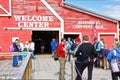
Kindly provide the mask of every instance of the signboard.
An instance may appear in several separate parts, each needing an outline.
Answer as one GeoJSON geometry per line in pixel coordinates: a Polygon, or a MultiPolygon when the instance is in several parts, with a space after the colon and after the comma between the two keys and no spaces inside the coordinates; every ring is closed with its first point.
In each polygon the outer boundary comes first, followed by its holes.
{"type": "Polygon", "coordinates": [[[66,20],[65,23],[66,21],[65,26],[65,30],[64,28],[65,32],[74,32],[72,31],[77,32],[86,32],[86,30],[89,30],[90,32],[91,33],[93,29],[94,27],[98,33],[99,30],[101,32],[102,31],[109,32],[113,32],[117,31],[116,26],[116,24],[115,23],[111,23],[103,20],[98,19],[96,20],[90,19],[92,20],[86,20],[82,19],[82,20],[75,19],[73,20],[66,20]]]}
{"type": "Polygon", "coordinates": [[[104,26],[98,21],[88,21],[82,20],[84,21],[78,21],[77,24],[76,23],[73,27],[78,29],[82,28],[87,29],[92,29],[93,25],[96,29],[104,29],[104,26]]]}
{"type": "Polygon", "coordinates": [[[15,15],[14,17],[16,22],[17,20],[18,23],[18,27],[27,28],[49,28],[49,24],[53,22],[54,21],[54,17],[52,16],[40,16],[32,15],[34,16],[26,15],[15,15]]]}

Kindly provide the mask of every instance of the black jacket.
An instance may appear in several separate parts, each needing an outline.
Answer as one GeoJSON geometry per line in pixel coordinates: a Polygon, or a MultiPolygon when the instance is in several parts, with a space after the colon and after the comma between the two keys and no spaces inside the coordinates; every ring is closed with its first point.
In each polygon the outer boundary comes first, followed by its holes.
{"type": "Polygon", "coordinates": [[[95,53],[95,49],[94,46],[90,43],[89,43],[85,42],[87,43],[82,43],[78,48],[78,50],[77,50],[75,55],[76,57],[80,55],[81,55],[82,59],[83,60],[89,57],[92,58],[96,57],[98,55],[95,53]]]}

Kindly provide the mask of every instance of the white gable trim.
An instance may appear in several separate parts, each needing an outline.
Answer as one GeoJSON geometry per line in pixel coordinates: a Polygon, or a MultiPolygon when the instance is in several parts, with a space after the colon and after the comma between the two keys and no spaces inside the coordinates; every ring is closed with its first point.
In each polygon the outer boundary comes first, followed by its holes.
{"type": "Polygon", "coordinates": [[[4,28],[4,30],[32,30],[35,31],[33,30],[38,31],[60,31],[60,28],[18,28],[15,27],[11,28],[4,28]]]}
{"type": "Polygon", "coordinates": [[[63,38],[64,26],[64,21],[60,15],[48,4],[45,0],[39,0],[53,13],[53,15],[55,15],[57,17],[61,24],[60,25],[62,34],[62,38],[63,38]]]}
{"type": "Polygon", "coordinates": [[[114,35],[114,38],[117,38],[117,34],[115,33],[98,33],[98,40],[100,40],[100,35],[114,35]]]}
{"type": "Polygon", "coordinates": [[[117,37],[119,40],[119,21],[117,24],[117,37]]]}
{"type": "Polygon", "coordinates": [[[9,0],[9,12],[2,6],[0,4],[0,8],[7,14],[0,14],[0,16],[12,16],[12,12],[11,7],[12,5],[11,4],[12,0],[9,0]]]}

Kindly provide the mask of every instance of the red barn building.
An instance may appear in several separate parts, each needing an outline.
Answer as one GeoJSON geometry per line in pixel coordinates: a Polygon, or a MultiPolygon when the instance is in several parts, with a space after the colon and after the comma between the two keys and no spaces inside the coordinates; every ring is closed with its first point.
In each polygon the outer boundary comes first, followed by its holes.
{"type": "Polygon", "coordinates": [[[30,40],[34,41],[35,43],[35,50],[36,52],[40,52],[40,44],[43,40],[45,43],[46,51],[47,53],[50,52],[50,42],[53,37],[56,37],[57,41],[61,41],[59,40],[63,37],[68,38],[66,37],[70,37],[74,38],[78,36],[82,39],[82,38],[84,35],[88,35],[91,43],[93,40],[94,35],[93,32],[93,27],[97,28],[96,29],[96,38],[97,36],[100,41],[100,38],[103,38],[108,49],[110,49],[112,48],[112,44],[114,40],[114,38],[119,38],[119,21],[115,19],[110,18],[84,9],[79,7],[73,6],[75,5],[68,4],[61,0],[1,0],[0,5],[0,45],[2,48],[2,52],[7,52],[9,51],[9,47],[13,41],[17,38],[18,38],[24,42],[30,40]]]}

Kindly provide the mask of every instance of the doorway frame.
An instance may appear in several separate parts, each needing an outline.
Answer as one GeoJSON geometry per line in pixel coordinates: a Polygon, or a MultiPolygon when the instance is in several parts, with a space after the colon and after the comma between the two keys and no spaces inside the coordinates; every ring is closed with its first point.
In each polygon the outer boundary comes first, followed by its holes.
{"type": "Polygon", "coordinates": [[[57,28],[53,28],[49,29],[51,28],[47,29],[43,28],[45,29],[32,29],[31,32],[31,40],[33,40],[32,35],[33,37],[33,32],[37,31],[40,32],[40,31],[45,32],[54,32],[55,31],[59,33],[56,33],[60,36],[57,37],[60,39],[58,39],[60,43],[61,35],[60,37],[61,31],[60,33],[61,30],[59,28],[55,29],[57,28]]]}
{"type": "Polygon", "coordinates": [[[32,31],[31,34],[31,38],[32,36],[32,32],[35,31],[58,31],[59,33],[59,43],[62,37],[61,32],[61,28],[42,28],[38,29],[34,28],[30,31],[32,31]]]}
{"type": "Polygon", "coordinates": [[[114,38],[117,38],[117,34],[115,33],[98,33],[98,40],[100,40],[100,35],[114,35],[114,38]]]}
{"type": "Polygon", "coordinates": [[[64,31],[63,36],[67,34],[70,35],[68,34],[78,35],[82,42],[82,33],[80,32],[65,32],[64,31]]]}

